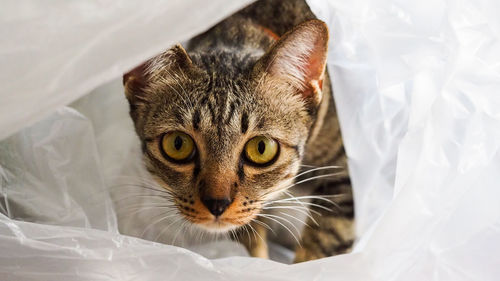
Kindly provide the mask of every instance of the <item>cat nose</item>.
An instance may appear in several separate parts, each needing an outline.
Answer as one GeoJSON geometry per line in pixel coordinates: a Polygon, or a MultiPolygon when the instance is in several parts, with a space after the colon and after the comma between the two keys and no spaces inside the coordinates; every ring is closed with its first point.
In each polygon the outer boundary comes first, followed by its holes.
{"type": "Polygon", "coordinates": [[[203,203],[212,214],[217,217],[223,214],[224,212],[227,208],[232,202],[228,199],[227,198],[221,199],[216,199],[208,197],[209,198],[203,198],[202,201],[203,203]]]}

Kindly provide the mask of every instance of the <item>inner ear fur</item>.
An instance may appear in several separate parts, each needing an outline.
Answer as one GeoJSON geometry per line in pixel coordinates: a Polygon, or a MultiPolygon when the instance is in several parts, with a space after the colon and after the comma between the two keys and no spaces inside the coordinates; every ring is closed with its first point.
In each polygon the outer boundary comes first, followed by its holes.
{"type": "Polygon", "coordinates": [[[185,50],[181,45],[177,44],[168,50],[157,56],[150,59],[123,75],[123,83],[125,90],[125,94],[131,105],[138,105],[142,103],[147,103],[151,99],[150,94],[146,89],[147,84],[153,79],[150,78],[161,76],[165,78],[169,75],[175,74],[179,72],[187,72],[192,66],[192,62],[189,56],[185,50]]]}
{"type": "Polygon", "coordinates": [[[319,105],[322,98],[322,86],[325,73],[328,45],[328,29],[325,23],[319,20],[310,20],[299,25],[283,35],[257,63],[254,69],[255,75],[268,75],[272,77],[274,81],[278,80],[292,85],[303,98],[315,105],[319,105]]]}

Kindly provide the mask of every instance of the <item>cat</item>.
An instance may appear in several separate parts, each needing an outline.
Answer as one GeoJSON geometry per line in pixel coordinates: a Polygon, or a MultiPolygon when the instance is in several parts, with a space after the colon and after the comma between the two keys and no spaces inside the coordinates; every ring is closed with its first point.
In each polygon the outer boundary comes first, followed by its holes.
{"type": "Polygon", "coordinates": [[[176,45],[127,73],[122,78],[136,132],[141,142],[145,167],[160,186],[165,189],[184,220],[209,232],[232,232],[233,237],[245,245],[252,256],[268,258],[267,238],[284,240],[282,235],[268,237],[268,227],[275,233],[276,226],[286,227],[293,220],[301,220],[305,226],[296,244],[295,263],[349,252],[355,239],[353,198],[345,153],[326,65],[328,42],[328,27],[317,19],[303,0],[260,0],[231,16],[204,33],[190,40],[185,50],[181,45],[176,45]]]}

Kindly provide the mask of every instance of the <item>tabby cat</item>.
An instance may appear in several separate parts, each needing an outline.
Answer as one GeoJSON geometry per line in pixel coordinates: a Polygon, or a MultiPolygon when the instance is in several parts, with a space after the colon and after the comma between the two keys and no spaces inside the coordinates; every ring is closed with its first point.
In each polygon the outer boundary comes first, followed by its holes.
{"type": "Polygon", "coordinates": [[[234,238],[242,242],[253,256],[268,257],[266,239],[283,239],[281,235],[267,236],[267,228],[285,227],[294,220],[302,220],[296,214],[303,214],[305,226],[296,246],[296,262],[320,258],[350,251],[354,238],[354,217],[352,193],[344,150],[329,78],[326,69],[328,34],[327,26],[315,17],[303,0],[262,0],[256,2],[191,40],[185,49],[178,44],[124,75],[124,85],[136,131],[142,143],[145,166],[158,183],[172,195],[172,200],[183,219],[207,231],[235,233],[234,238]],[[290,208],[295,214],[286,213],[290,208]]]}

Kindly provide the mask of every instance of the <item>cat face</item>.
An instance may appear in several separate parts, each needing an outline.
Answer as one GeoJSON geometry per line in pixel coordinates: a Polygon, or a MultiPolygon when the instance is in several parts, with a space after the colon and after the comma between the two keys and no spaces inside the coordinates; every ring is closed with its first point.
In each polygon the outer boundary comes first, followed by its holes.
{"type": "Polygon", "coordinates": [[[256,218],[265,202],[289,187],[298,171],[302,155],[317,108],[321,100],[321,86],[326,62],[327,28],[321,21],[313,20],[303,24],[286,34],[265,54],[224,51],[188,54],[178,45],[124,75],[124,84],[131,109],[130,113],[143,146],[145,165],[157,182],[172,194],[172,199],[183,218],[209,231],[226,231],[246,224],[256,218]]]}

